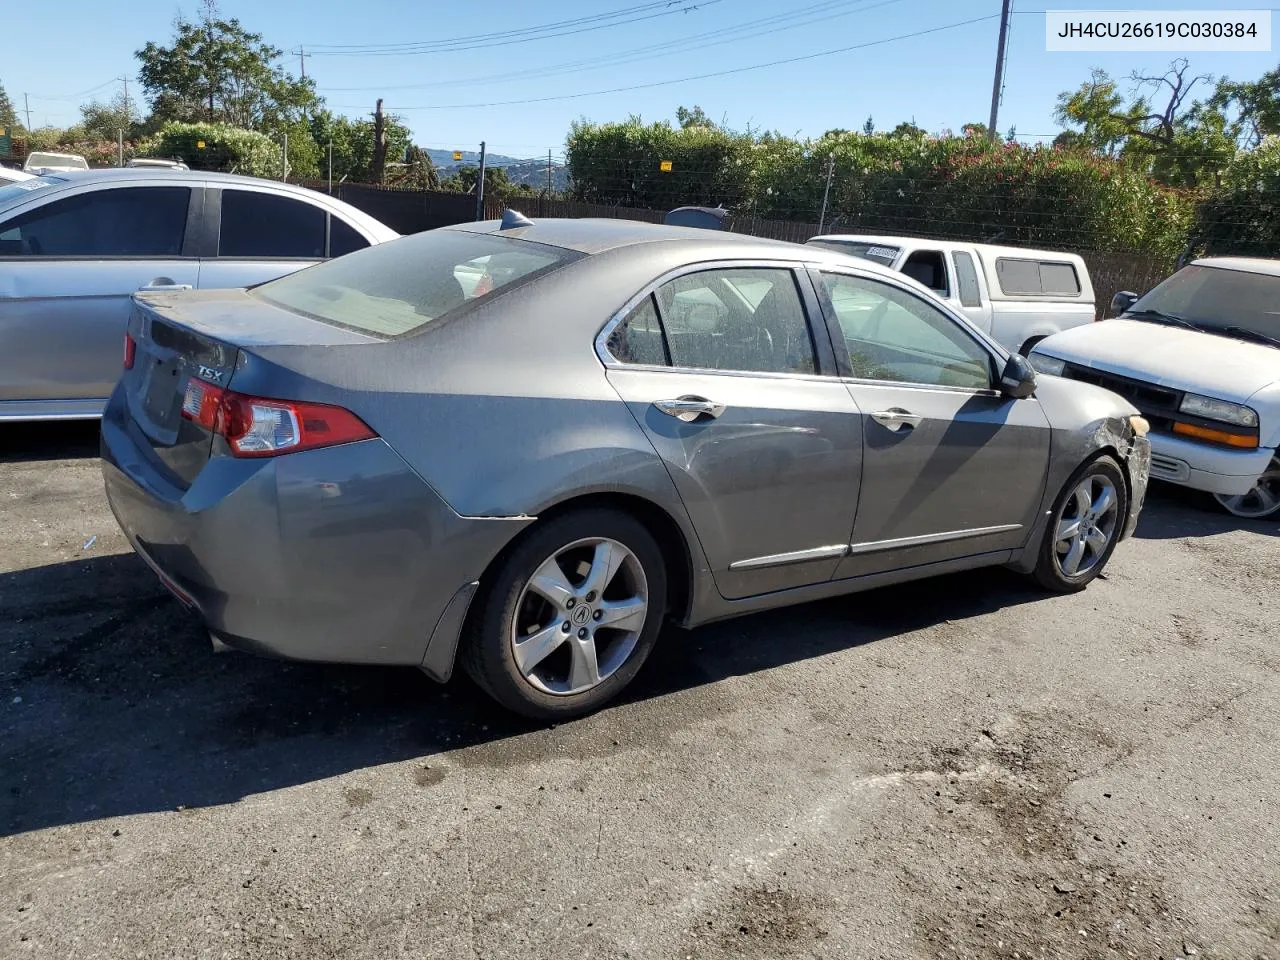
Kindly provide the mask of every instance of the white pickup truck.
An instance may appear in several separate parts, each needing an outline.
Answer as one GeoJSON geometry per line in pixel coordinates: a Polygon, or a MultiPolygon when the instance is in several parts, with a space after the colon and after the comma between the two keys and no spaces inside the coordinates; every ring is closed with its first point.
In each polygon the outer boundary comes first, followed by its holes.
{"type": "Polygon", "coordinates": [[[1084,260],[1076,254],[962,242],[902,237],[854,235],[818,235],[807,242],[880,263],[917,280],[1007,349],[1026,355],[1037,343],[1051,334],[1097,320],[1093,287],[1084,260]]]}

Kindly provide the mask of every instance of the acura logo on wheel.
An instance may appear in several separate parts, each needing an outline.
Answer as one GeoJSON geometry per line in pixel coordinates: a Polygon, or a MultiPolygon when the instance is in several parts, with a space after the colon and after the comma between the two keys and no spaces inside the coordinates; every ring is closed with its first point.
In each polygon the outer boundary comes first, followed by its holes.
{"type": "Polygon", "coordinates": [[[583,605],[574,610],[573,616],[574,622],[580,625],[587,622],[591,615],[590,609],[587,606],[583,605]]]}

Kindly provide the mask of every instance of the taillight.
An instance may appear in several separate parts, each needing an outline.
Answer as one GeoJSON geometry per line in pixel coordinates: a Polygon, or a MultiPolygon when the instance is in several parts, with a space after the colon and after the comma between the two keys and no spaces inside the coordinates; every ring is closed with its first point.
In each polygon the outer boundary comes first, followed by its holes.
{"type": "Polygon", "coordinates": [[[123,354],[123,369],[128,370],[133,368],[136,350],[136,343],[130,334],[126,333],[124,337],[123,354]]]}
{"type": "Polygon", "coordinates": [[[253,397],[229,391],[193,378],[188,382],[182,409],[183,416],[224,437],[236,457],[265,457],[368,439],[377,436],[366,424],[348,410],[332,405],[253,397]]]}

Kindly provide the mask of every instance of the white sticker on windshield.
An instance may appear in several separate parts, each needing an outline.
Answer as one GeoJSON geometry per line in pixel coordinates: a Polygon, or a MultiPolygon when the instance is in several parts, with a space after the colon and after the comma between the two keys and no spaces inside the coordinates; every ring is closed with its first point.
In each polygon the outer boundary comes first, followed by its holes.
{"type": "Polygon", "coordinates": [[[892,260],[897,254],[897,248],[878,246],[869,247],[866,253],[866,257],[879,257],[892,260]]]}

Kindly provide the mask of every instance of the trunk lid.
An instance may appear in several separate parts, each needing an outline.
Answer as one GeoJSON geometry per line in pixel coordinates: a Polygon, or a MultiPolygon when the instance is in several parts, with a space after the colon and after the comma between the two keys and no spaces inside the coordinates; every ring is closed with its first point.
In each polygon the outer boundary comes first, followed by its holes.
{"type": "Polygon", "coordinates": [[[181,415],[189,384],[196,381],[196,389],[229,388],[243,353],[258,347],[347,345],[380,341],[271,306],[240,289],[137,296],[127,331],[134,342],[133,366],[123,372],[122,384],[129,413],[130,428],[142,450],[149,450],[152,462],[177,488],[186,489],[210,458],[215,437],[211,430],[181,415]]]}

